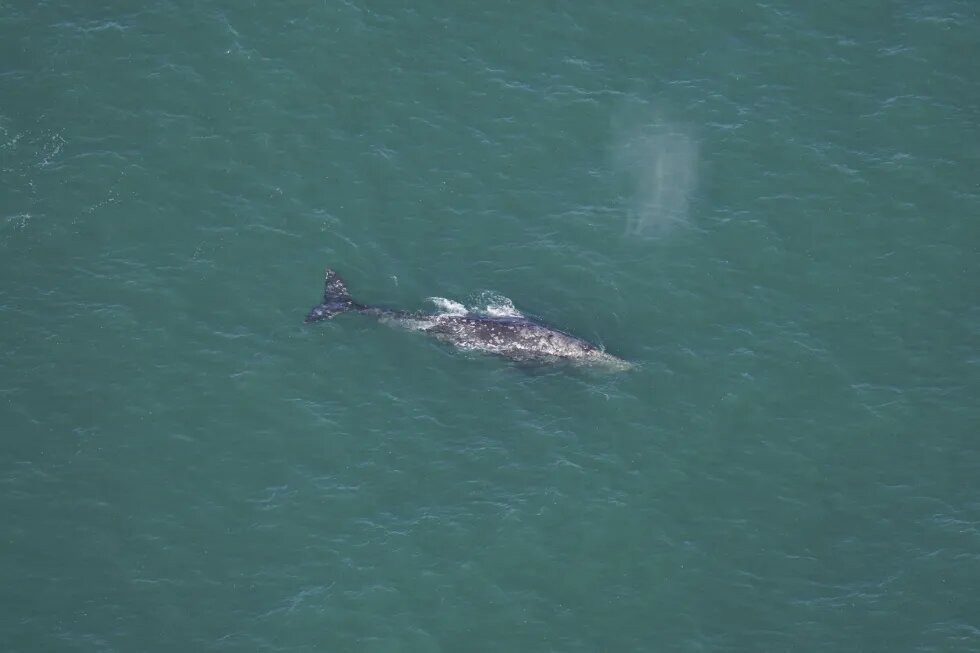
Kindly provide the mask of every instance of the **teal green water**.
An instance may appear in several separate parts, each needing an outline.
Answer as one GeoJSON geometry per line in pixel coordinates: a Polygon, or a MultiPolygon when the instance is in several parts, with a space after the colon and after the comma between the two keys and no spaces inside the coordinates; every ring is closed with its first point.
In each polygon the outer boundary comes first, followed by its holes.
{"type": "Polygon", "coordinates": [[[0,651],[980,651],[980,19],[976,3],[964,1],[829,4],[603,3],[181,2],[7,2],[0,13],[0,651]],[[357,300],[415,309],[434,296],[475,303],[489,292],[639,364],[625,375],[531,368],[464,354],[350,314],[309,328],[301,319],[320,296],[326,264],[344,274],[357,300]]]}

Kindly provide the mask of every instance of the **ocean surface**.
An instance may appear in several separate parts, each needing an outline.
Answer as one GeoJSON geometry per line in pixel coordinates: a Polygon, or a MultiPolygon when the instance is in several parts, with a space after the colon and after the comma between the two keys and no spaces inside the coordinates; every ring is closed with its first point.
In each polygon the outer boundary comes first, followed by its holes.
{"type": "Polygon", "coordinates": [[[149,1],[2,0],[0,18],[0,652],[244,651],[398,653],[736,651],[980,652],[980,5],[973,0],[818,3],[613,2],[149,1]],[[356,300],[413,310],[507,302],[636,364],[624,373],[523,365],[463,352],[354,314],[305,326],[328,265],[343,274],[356,300]]]}

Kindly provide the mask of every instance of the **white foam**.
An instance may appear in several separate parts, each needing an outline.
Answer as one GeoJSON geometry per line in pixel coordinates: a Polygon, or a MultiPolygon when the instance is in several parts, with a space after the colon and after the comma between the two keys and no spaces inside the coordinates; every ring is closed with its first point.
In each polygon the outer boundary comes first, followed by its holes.
{"type": "Polygon", "coordinates": [[[470,306],[442,297],[431,297],[427,298],[439,309],[441,315],[451,315],[455,316],[473,313],[494,317],[523,317],[522,313],[515,308],[512,301],[508,298],[495,293],[487,292],[481,294],[474,304],[470,306]]]}
{"type": "Polygon", "coordinates": [[[453,315],[464,315],[469,312],[465,306],[461,303],[440,297],[429,297],[428,300],[432,302],[436,307],[442,311],[442,314],[453,315]]]}
{"type": "Polygon", "coordinates": [[[483,312],[492,317],[522,317],[522,313],[515,308],[510,300],[507,298],[506,303],[490,304],[485,307],[483,312]]]}
{"type": "Polygon", "coordinates": [[[474,309],[478,312],[493,317],[523,317],[523,314],[517,310],[510,299],[502,295],[488,291],[481,293],[478,299],[478,306],[474,309]]]}

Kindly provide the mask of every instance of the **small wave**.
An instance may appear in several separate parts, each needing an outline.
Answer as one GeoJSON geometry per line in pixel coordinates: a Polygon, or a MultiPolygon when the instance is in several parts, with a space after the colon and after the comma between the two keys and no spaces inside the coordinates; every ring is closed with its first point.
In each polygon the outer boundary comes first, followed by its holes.
{"type": "Polygon", "coordinates": [[[443,314],[454,315],[464,315],[469,312],[463,304],[441,297],[429,297],[428,300],[432,302],[437,308],[441,310],[443,314]]]}
{"type": "Polygon", "coordinates": [[[485,291],[479,295],[471,305],[464,305],[463,303],[440,297],[431,297],[427,299],[438,308],[443,315],[464,315],[470,313],[485,315],[492,317],[523,317],[523,314],[514,307],[513,303],[509,298],[493,292],[485,291]]]}
{"type": "Polygon", "coordinates": [[[480,294],[477,300],[476,311],[492,317],[523,317],[523,314],[517,310],[510,299],[497,293],[487,291],[480,294]]]}

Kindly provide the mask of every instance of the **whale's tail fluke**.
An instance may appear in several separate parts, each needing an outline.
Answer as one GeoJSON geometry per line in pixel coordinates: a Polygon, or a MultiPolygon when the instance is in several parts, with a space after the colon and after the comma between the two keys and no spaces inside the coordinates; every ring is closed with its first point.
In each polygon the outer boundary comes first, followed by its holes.
{"type": "Polygon", "coordinates": [[[313,308],[306,318],[307,323],[330,319],[336,315],[348,311],[361,310],[365,307],[354,302],[344,282],[337,273],[328,268],[325,275],[325,286],[323,303],[313,308]]]}

